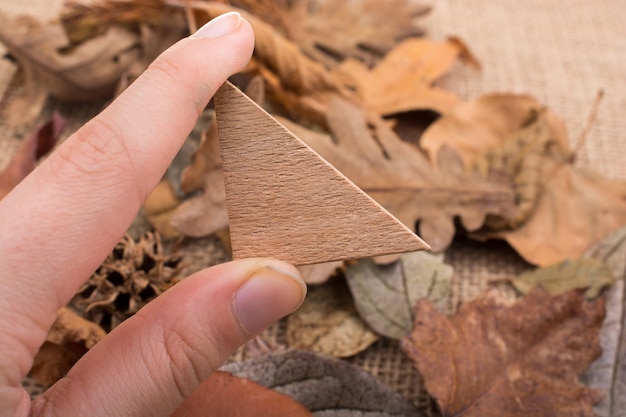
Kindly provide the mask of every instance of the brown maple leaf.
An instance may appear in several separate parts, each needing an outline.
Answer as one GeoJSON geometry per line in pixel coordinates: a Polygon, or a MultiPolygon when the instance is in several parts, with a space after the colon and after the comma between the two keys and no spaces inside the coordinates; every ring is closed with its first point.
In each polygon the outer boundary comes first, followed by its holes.
{"type": "Polygon", "coordinates": [[[488,293],[474,301],[463,306],[454,317],[446,318],[425,301],[418,302],[415,312],[414,330],[402,341],[402,348],[412,359],[424,377],[426,390],[435,397],[445,416],[499,416],[549,416],[562,415],[593,416],[592,405],[601,399],[600,393],[580,385],[579,378],[587,367],[600,353],[599,332],[605,314],[604,299],[594,302],[586,301],[581,291],[576,290],[557,296],[550,296],[544,289],[535,289],[520,301],[510,306],[504,306],[488,293]]]}

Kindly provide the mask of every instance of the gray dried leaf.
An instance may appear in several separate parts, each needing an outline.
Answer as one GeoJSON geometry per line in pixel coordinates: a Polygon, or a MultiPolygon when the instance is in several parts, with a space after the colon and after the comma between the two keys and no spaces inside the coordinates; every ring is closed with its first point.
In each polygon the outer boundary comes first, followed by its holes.
{"type": "Polygon", "coordinates": [[[600,335],[601,344],[603,351],[601,357],[591,364],[584,376],[584,379],[588,386],[602,391],[605,395],[602,401],[593,408],[599,417],[626,417],[626,334],[624,330],[626,326],[626,319],[624,312],[626,301],[626,292],[624,280],[626,276],[626,228],[622,228],[588,250],[584,256],[604,261],[612,271],[617,280],[613,286],[606,292],[606,317],[600,335]]]}
{"type": "Polygon", "coordinates": [[[317,417],[425,417],[422,413],[406,399],[366,372],[344,361],[326,357],[309,351],[294,350],[275,353],[243,362],[239,362],[226,365],[220,369],[290,396],[310,410],[317,417]]]}
{"type": "Polygon", "coordinates": [[[446,312],[450,291],[450,285],[454,270],[450,265],[443,263],[443,255],[435,255],[425,252],[414,252],[402,255],[398,261],[392,264],[379,266],[370,259],[363,259],[348,268],[345,273],[349,285],[355,300],[356,309],[373,330],[384,336],[395,339],[400,339],[413,328],[413,308],[418,299],[426,298],[441,312],[446,312]]]}

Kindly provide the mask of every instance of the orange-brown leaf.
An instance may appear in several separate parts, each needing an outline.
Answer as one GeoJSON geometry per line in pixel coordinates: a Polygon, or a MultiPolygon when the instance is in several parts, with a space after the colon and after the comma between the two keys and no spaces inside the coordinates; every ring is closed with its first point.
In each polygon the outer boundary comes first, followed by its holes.
{"type": "Polygon", "coordinates": [[[272,417],[282,416],[303,417],[312,417],[312,415],[304,406],[287,396],[263,387],[251,381],[233,376],[231,373],[216,371],[204,382],[196,390],[174,413],[172,417],[272,417]]]}
{"type": "Polygon", "coordinates": [[[426,389],[435,397],[445,416],[481,417],[546,416],[564,415],[593,416],[592,405],[600,400],[600,394],[580,384],[579,377],[593,360],[600,355],[599,332],[605,314],[604,299],[594,302],[586,301],[581,291],[576,290],[557,296],[552,296],[540,288],[531,292],[521,301],[510,306],[504,306],[488,293],[461,308],[454,317],[446,318],[425,301],[419,301],[416,307],[414,329],[403,341],[402,348],[413,360],[424,377],[426,389]]]}

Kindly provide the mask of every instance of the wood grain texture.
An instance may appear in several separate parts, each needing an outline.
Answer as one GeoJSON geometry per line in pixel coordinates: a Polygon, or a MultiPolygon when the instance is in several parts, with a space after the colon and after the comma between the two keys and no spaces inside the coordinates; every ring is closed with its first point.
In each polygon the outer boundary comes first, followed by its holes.
{"type": "Polygon", "coordinates": [[[297,265],[301,265],[428,249],[427,244],[303,142],[295,136],[231,84],[226,82],[215,95],[216,115],[223,166],[231,237],[234,258],[257,257],[274,257],[297,265]]]}

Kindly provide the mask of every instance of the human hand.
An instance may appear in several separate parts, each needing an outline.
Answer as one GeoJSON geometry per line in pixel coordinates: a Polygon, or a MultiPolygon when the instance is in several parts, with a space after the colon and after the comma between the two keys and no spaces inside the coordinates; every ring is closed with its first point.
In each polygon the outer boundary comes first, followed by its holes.
{"type": "Polygon", "coordinates": [[[296,309],[307,290],[294,266],[270,259],[250,259],[231,262],[201,271],[177,284],[112,331],[73,367],[69,374],[32,403],[20,383],[32,365],[33,358],[55,319],[56,313],[105,258],[129,226],[151,189],[156,185],[212,95],[228,76],[244,68],[252,53],[254,38],[250,24],[233,12],[212,21],[189,38],[183,39],[158,58],[147,71],[105,110],[64,142],[48,159],[0,202],[0,416],[168,416],[239,346],[268,325],[296,309]]]}

